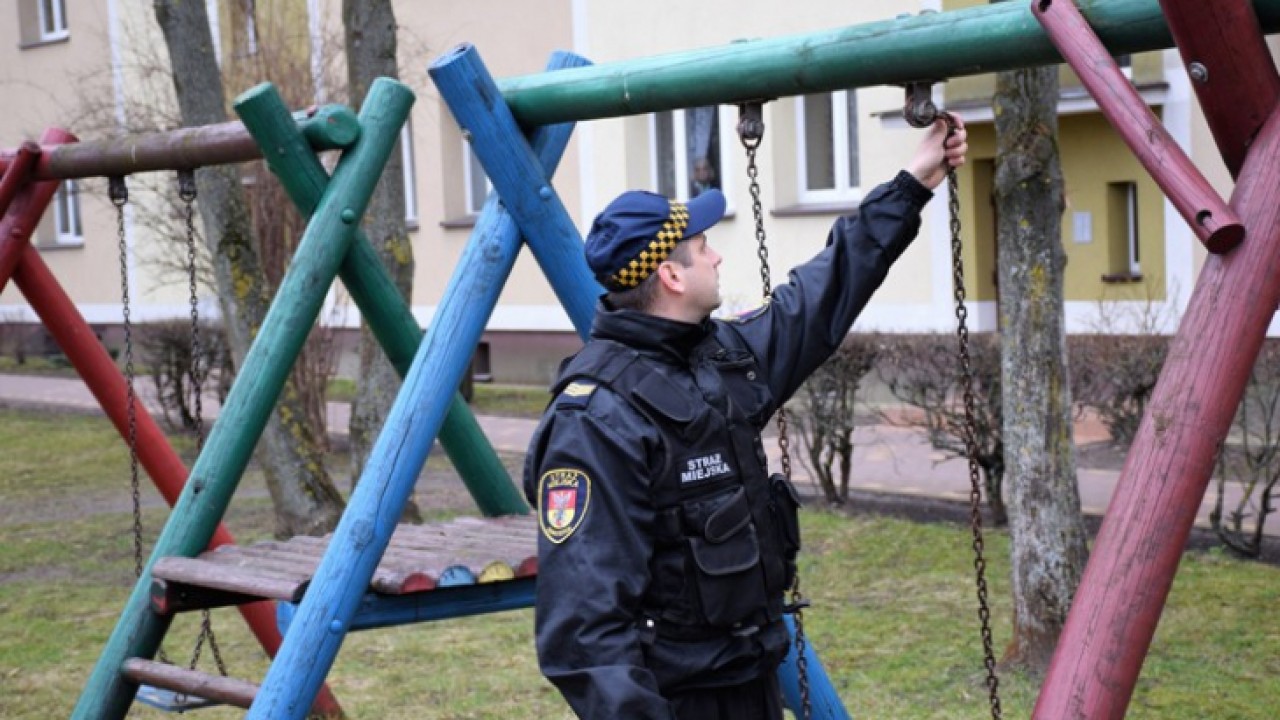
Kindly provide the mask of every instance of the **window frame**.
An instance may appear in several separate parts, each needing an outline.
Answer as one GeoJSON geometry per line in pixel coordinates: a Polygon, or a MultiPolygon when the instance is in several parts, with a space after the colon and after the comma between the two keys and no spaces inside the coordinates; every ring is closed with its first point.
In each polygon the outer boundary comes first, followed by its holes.
{"type": "Polygon", "coordinates": [[[36,0],[37,16],[37,33],[38,41],[42,43],[58,41],[69,37],[69,28],[66,17],[65,0],[36,0]],[[46,30],[46,26],[52,26],[53,30],[46,30]],[[48,15],[52,10],[52,18],[48,15]]]}
{"type": "MultiPolygon", "coordinates": [[[[660,183],[658,116],[664,113],[670,113],[672,117],[671,149],[674,153],[674,185],[677,191],[674,200],[686,203],[689,199],[689,165],[686,108],[648,114],[650,188],[654,193],[662,194],[660,183]]],[[[732,191],[733,163],[728,148],[737,146],[726,141],[737,137],[735,126],[736,120],[730,115],[732,107],[716,105],[716,125],[719,136],[719,166],[716,170],[720,181],[720,190],[727,202],[726,214],[732,213],[732,191]]]]}
{"type": "Polygon", "coordinates": [[[83,217],[79,200],[80,193],[78,185],[74,179],[67,179],[60,184],[54,198],[54,243],[59,246],[72,246],[83,245],[84,241],[83,228],[83,217]]]}
{"type": "Polygon", "coordinates": [[[854,92],[855,108],[854,126],[852,132],[857,133],[861,125],[857,104],[858,97],[856,88],[820,93],[827,95],[831,104],[832,116],[832,136],[829,140],[834,162],[835,187],[815,189],[808,188],[808,146],[809,140],[806,122],[804,95],[795,98],[797,185],[797,198],[801,204],[812,204],[859,201],[862,195],[860,141],[857,149],[858,154],[857,183],[851,182],[851,171],[849,137],[851,130],[849,123],[848,93],[854,92]]]}
{"type": "Polygon", "coordinates": [[[483,167],[465,136],[462,140],[463,149],[464,206],[465,214],[470,217],[478,216],[481,212],[489,194],[493,191],[492,183],[486,174],[484,178],[485,186],[485,192],[483,197],[475,198],[473,184],[474,168],[480,168],[483,172],[483,167]]]}
{"type": "Polygon", "coordinates": [[[416,174],[416,167],[414,159],[414,152],[413,135],[410,120],[406,120],[401,129],[400,138],[405,215],[404,220],[407,228],[418,228],[420,220],[418,205],[416,174]]]}

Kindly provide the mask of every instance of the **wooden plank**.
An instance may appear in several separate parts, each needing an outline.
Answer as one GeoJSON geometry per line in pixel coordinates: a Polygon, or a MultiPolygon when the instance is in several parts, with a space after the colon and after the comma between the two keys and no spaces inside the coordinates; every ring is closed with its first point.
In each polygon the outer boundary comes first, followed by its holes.
{"type": "Polygon", "coordinates": [[[1072,0],[1035,0],[1030,4],[1034,15],[1095,100],[1101,111],[1210,252],[1223,253],[1237,246],[1244,238],[1244,227],[1236,214],[1210,185],[1140,96],[1085,20],[1072,0]]]}
{"type": "Polygon", "coordinates": [[[296,581],[279,576],[257,572],[249,568],[226,566],[200,559],[180,557],[166,557],[156,560],[151,577],[194,586],[243,594],[261,598],[296,602],[300,600],[306,587],[306,581],[296,581]]]}
{"type": "Polygon", "coordinates": [[[124,676],[137,684],[145,684],[245,709],[250,707],[259,687],[254,683],[239,679],[217,676],[164,663],[138,658],[131,658],[124,661],[121,669],[124,676]]]}
{"type": "Polygon", "coordinates": [[[196,610],[210,609],[222,607],[243,607],[248,604],[261,602],[263,598],[258,596],[212,589],[159,579],[153,578],[151,586],[151,602],[153,610],[161,616],[196,610]]]}
{"type": "Polygon", "coordinates": [[[1248,0],[1159,0],[1166,19],[1216,143],[1231,174],[1237,177],[1245,160],[1247,149],[1280,100],[1280,76],[1270,56],[1257,16],[1248,0]]]}

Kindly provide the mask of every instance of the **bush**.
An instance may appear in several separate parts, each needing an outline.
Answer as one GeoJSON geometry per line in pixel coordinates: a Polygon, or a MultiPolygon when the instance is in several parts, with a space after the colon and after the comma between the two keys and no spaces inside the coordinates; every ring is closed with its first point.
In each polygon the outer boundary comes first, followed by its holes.
{"type": "MultiPolygon", "coordinates": [[[[969,435],[964,409],[961,367],[956,337],[948,333],[913,336],[883,336],[878,373],[893,396],[919,412],[905,416],[885,414],[886,421],[923,428],[932,446],[952,457],[968,458],[966,439],[969,435]]],[[[997,334],[971,334],[969,348],[974,400],[974,429],[975,459],[981,471],[993,522],[997,525],[1007,524],[1007,514],[1002,495],[1004,464],[1003,454],[1000,339],[997,334]]]]}
{"type": "Polygon", "coordinates": [[[828,503],[839,506],[848,500],[854,443],[852,437],[855,426],[855,401],[862,379],[872,370],[879,352],[880,340],[876,335],[856,335],[847,340],[838,351],[809,378],[801,388],[802,410],[794,415],[796,427],[806,449],[801,460],[818,480],[828,503]],[[836,460],[839,464],[837,481],[836,460]]]}
{"type": "Polygon", "coordinates": [[[1219,455],[1215,505],[1210,514],[1210,522],[1219,538],[1230,549],[1243,557],[1256,558],[1261,554],[1266,520],[1274,511],[1274,492],[1280,477],[1280,342],[1267,340],[1260,351],[1233,422],[1233,429],[1219,455]],[[1238,488],[1239,496],[1228,500],[1228,488],[1238,488]]]}
{"type": "Polygon", "coordinates": [[[1068,339],[1069,365],[1073,400],[1079,407],[1092,409],[1108,430],[1114,442],[1124,447],[1131,444],[1155,386],[1167,354],[1170,338],[1154,334],[1124,335],[1099,335],[1072,335],[1068,339]]]}
{"type": "MultiPolygon", "coordinates": [[[[172,427],[193,431],[196,427],[196,409],[197,387],[192,381],[192,336],[190,320],[168,320],[135,326],[138,360],[146,368],[152,380],[166,422],[172,427]]],[[[199,340],[200,350],[195,369],[200,391],[212,389],[220,402],[225,400],[234,376],[231,354],[221,327],[208,321],[199,324],[199,340]]]]}

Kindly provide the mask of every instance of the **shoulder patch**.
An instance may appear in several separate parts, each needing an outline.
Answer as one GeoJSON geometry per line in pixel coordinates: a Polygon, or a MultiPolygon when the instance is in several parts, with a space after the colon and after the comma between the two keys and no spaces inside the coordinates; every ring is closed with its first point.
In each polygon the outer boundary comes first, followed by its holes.
{"type": "Polygon", "coordinates": [[[591,383],[572,382],[561,392],[564,396],[576,398],[585,397],[591,395],[598,385],[591,383]]]}
{"type": "Polygon", "coordinates": [[[554,469],[546,472],[539,478],[538,497],[539,525],[542,533],[549,541],[559,544],[568,539],[582,523],[589,508],[591,483],[586,473],[576,469],[554,469]]]}
{"type": "Polygon", "coordinates": [[[758,305],[741,312],[733,316],[730,320],[731,322],[742,323],[759,317],[765,313],[769,306],[770,300],[767,298],[758,305]]]}

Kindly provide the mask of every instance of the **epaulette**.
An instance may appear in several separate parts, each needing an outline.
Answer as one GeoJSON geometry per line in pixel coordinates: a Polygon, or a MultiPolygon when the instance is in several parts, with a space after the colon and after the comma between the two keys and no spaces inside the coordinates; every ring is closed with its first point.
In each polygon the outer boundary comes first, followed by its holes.
{"type": "Polygon", "coordinates": [[[565,386],[557,397],[555,402],[558,407],[585,407],[598,386],[595,382],[574,381],[565,386]]]}

